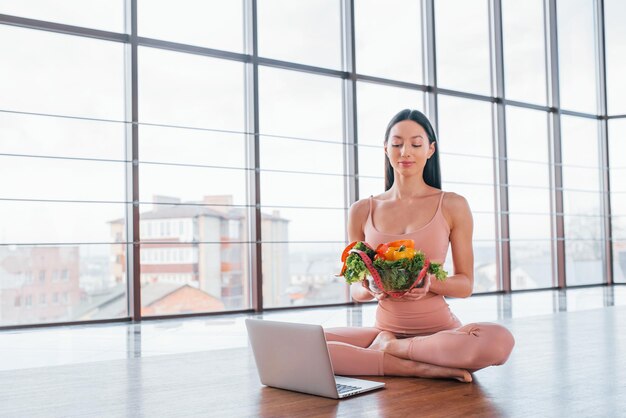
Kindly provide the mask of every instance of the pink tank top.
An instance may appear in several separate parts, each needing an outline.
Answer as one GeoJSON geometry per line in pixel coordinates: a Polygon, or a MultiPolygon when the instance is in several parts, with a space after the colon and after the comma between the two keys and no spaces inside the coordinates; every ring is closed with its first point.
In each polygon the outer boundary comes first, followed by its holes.
{"type": "MultiPolygon", "coordinates": [[[[429,293],[423,298],[414,302],[405,302],[389,298],[381,300],[378,305],[376,313],[376,327],[385,330],[393,332],[399,336],[428,335],[442,330],[458,328],[462,324],[451,311],[443,296],[433,293],[429,293]]],[[[383,243],[403,239],[414,239],[416,249],[420,249],[432,262],[445,263],[449,242],[450,228],[442,212],[442,203],[445,192],[442,191],[435,214],[427,224],[415,231],[403,234],[389,234],[377,230],[373,223],[373,212],[375,208],[375,200],[370,196],[370,206],[369,215],[364,227],[365,241],[374,248],[383,243]]]]}

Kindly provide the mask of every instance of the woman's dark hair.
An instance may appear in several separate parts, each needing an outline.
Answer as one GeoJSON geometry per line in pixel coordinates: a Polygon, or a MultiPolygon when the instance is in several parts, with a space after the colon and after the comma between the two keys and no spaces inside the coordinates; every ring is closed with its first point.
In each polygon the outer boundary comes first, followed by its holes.
{"type": "MultiPolygon", "coordinates": [[[[433,128],[430,122],[426,116],[418,110],[404,109],[395,115],[388,124],[386,131],[384,144],[387,144],[392,127],[402,121],[409,120],[413,121],[420,125],[425,131],[429,140],[429,144],[437,142],[437,138],[433,128]]],[[[441,190],[441,176],[438,149],[438,145],[436,144],[434,153],[427,161],[423,173],[423,178],[426,184],[441,190]]],[[[394,182],[394,170],[390,163],[389,158],[385,154],[385,191],[389,190],[392,186],[394,182]]]]}

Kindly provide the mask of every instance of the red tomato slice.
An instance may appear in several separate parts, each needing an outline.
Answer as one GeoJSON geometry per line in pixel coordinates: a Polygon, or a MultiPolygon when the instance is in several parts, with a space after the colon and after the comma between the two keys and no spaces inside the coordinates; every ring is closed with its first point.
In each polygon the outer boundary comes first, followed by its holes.
{"type": "Polygon", "coordinates": [[[353,241],[355,242],[350,243],[343,251],[341,258],[341,262],[345,262],[348,256],[351,249],[356,245],[357,241],[353,241]]]}
{"type": "Polygon", "coordinates": [[[376,253],[382,258],[384,258],[385,253],[388,251],[389,247],[389,245],[387,244],[379,244],[376,249],[376,253]]]}

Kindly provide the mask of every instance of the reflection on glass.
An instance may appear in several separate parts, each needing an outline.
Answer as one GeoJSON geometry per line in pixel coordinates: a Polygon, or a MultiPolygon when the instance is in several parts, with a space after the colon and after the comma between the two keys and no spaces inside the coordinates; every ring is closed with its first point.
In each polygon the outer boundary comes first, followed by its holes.
{"type": "Polygon", "coordinates": [[[547,214],[551,213],[550,206],[550,193],[549,189],[530,188],[518,187],[509,187],[509,211],[513,213],[532,213],[547,214]]]}
{"type": "Polygon", "coordinates": [[[509,215],[509,221],[510,235],[511,239],[520,240],[531,240],[540,239],[549,240],[551,237],[551,222],[549,214],[519,214],[513,213],[509,215]]]}
{"type": "Polygon", "coordinates": [[[382,3],[375,0],[360,0],[354,4],[355,23],[356,67],[358,73],[421,84],[423,83],[422,64],[422,52],[421,1],[405,0],[396,0],[392,2],[382,3]]]}
{"type": "Polygon", "coordinates": [[[384,142],[385,131],[389,122],[395,114],[404,109],[409,108],[423,111],[424,105],[424,96],[421,91],[411,90],[401,88],[378,85],[359,81],[357,84],[357,112],[358,134],[358,143],[368,145],[381,146],[384,142]]]}
{"type": "Polygon", "coordinates": [[[202,0],[185,0],[177,2],[176,7],[172,7],[172,3],[167,0],[139,0],[138,5],[138,24],[139,36],[160,39],[173,42],[182,43],[238,52],[242,52],[244,28],[243,7],[244,2],[240,1],[202,0]]]}
{"type": "Polygon", "coordinates": [[[626,283],[626,238],[618,241],[613,241],[613,278],[614,282],[626,283]]]}
{"type": "Polygon", "coordinates": [[[443,88],[487,95],[491,95],[490,55],[489,36],[489,14],[488,1],[482,0],[437,0],[435,4],[435,15],[437,71],[438,85],[443,88]]]}
{"type": "MultiPolygon", "coordinates": [[[[509,204],[509,227],[511,266],[511,289],[519,290],[552,286],[551,225],[549,146],[547,113],[508,105],[506,109],[508,194],[509,204]]],[[[515,33],[509,29],[509,44],[512,49],[507,58],[506,45],[507,39],[505,35],[505,61],[509,59],[509,64],[517,63],[515,68],[509,68],[507,72],[507,94],[511,93],[521,100],[534,101],[538,103],[545,103],[545,71],[537,67],[542,63],[543,44],[538,44],[538,37],[530,33],[531,38],[527,44],[523,42],[521,32],[525,37],[528,30],[515,33]],[[532,60],[527,64],[535,70],[524,76],[529,68],[514,60],[524,58],[532,60]],[[534,77],[536,87],[523,85],[534,77]],[[519,84],[516,80],[523,80],[519,84]]],[[[505,21],[505,33],[507,24],[515,26],[523,21],[536,23],[542,18],[543,12],[536,1],[534,7],[520,8],[517,2],[508,1],[502,4],[505,21]],[[520,20],[511,14],[515,11],[522,14],[520,20]]],[[[543,38],[543,29],[540,28],[539,37],[543,38]]]]}
{"type": "Polygon", "coordinates": [[[336,208],[344,208],[344,195],[343,176],[286,173],[266,172],[261,172],[261,198],[263,206],[282,206],[336,208]]]}
{"type": "Polygon", "coordinates": [[[139,47],[139,118],[141,123],[147,123],[229,130],[244,132],[244,63],[145,47],[139,47]]]}
{"type": "Polygon", "coordinates": [[[594,114],[597,112],[596,67],[597,57],[595,27],[595,0],[557,0],[557,16],[559,65],[560,99],[561,105],[564,109],[594,114]]]}
{"type": "Polygon", "coordinates": [[[344,174],[343,165],[344,153],[343,144],[312,141],[260,136],[260,148],[261,170],[280,170],[334,174],[344,174]]]}
{"type": "Polygon", "coordinates": [[[384,148],[381,141],[381,144],[375,147],[369,146],[360,146],[357,148],[358,154],[358,171],[359,175],[380,177],[384,175],[384,165],[385,159],[384,148]]]}
{"type": "Polygon", "coordinates": [[[609,150],[609,164],[611,168],[626,168],[626,118],[621,118],[617,119],[609,119],[608,124],[609,150]]]}
{"type": "Polygon", "coordinates": [[[45,0],[35,0],[23,1],[1,0],[0,5],[0,14],[13,15],[26,18],[65,24],[115,32],[124,32],[125,4],[124,0],[91,0],[87,2],[80,0],[65,0],[61,2],[52,2],[45,0]]]}
{"type": "MultiPolygon", "coordinates": [[[[478,241],[474,240],[473,244],[474,254],[474,283],[473,294],[480,293],[489,292],[498,290],[498,269],[496,261],[497,260],[495,246],[495,242],[478,241]]],[[[454,274],[454,267],[452,253],[450,250],[448,256],[444,264],[444,268],[450,276],[454,274]]]]}
{"type": "Polygon", "coordinates": [[[113,233],[111,223],[125,224],[126,204],[122,203],[76,203],[54,202],[20,201],[3,201],[0,205],[0,218],[3,222],[0,228],[0,244],[19,244],[101,242],[121,242],[126,240],[124,227],[120,228],[118,235],[113,233]]]}
{"type": "MultiPolygon", "coordinates": [[[[468,202],[472,212],[493,212],[495,208],[494,186],[490,185],[479,185],[456,183],[448,183],[444,181],[442,184],[442,190],[449,192],[454,192],[464,197],[468,202]]],[[[442,172],[442,176],[445,181],[445,173],[442,172]]]]}
{"type": "Polygon", "coordinates": [[[563,189],[593,191],[600,192],[600,170],[597,168],[592,168],[574,167],[562,166],[563,180],[563,189]]]}
{"type": "Polygon", "coordinates": [[[122,123],[115,123],[55,117],[38,116],[0,112],[0,153],[63,157],[125,160],[125,146],[126,126],[122,123]]]}
{"type": "Polygon", "coordinates": [[[613,119],[608,121],[608,137],[610,188],[611,192],[611,207],[612,213],[617,214],[617,213],[626,214],[626,119],[613,119]]]}
{"type": "Polygon", "coordinates": [[[152,202],[156,200],[172,203],[235,205],[246,205],[246,183],[247,171],[240,169],[220,169],[204,167],[187,167],[158,164],[143,163],[139,165],[140,197],[141,202],[152,202]]]}
{"type": "Polygon", "coordinates": [[[267,135],[277,135],[339,142],[343,142],[342,101],[342,81],[338,78],[310,74],[260,66],[259,71],[259,115],[260,131],[267,135]]]}
{"type": "Polygon", "coordinates": [[[508,160],[507,163],[508,185],[512,186],[527,186],[539,188],[548,188],[550,185],[550,178],[549,165],[542,163],[525,162],[512,160],[508,160]]]}
{"type": "Polygon", "coordinates": [[[577,240],[566,242],[566,280],[568,285],[576,284],[599,283],[603,281],[602,261],[603,255],[602,241],[585,241],[595,239],[599,240],[603,238],[602,205],[602,196],[599,192],[600,172],[598,126],[596,120],[566,116],[562,116],[562,144],[563,178],[564,231],[566,240],[577,240]],[[591,266],[597,267],[597,271],[592,274],[591,266]],[[580,191],[587,189],[591,192],[580,191]]]}
{"type": "Polygon", "coordinates": [[[608,110],[608,115],[622,114],[626,114],[626,80],[623,76],[626,72],[626,27],[623,23],[626,19],[626,3],[622,0],[604,0],[605,49],[606,63],[607,92],[608,110]]]}
{"type": "Polygon", "coordinates": [[[564,211],[566,214],[577,215],[601,215],[601,194],[596,192],[578,191],[573,191],[565,190],[563,193],[563,201],[564,211]]]}
{"type": "Polygon", "coordinates": [[[260,0],[257,2],[258,36],[259,56],[335,69],[340,69],[342,65],[341,34],[341,3],[336,0],[301,0],[296,2],[289,0],[260,0]]]}
{"type": "Polygon", "coordinates": [[[120,121],[124,120],[125,105],[124,94],[124,44],[50,32],[0,25],[0,39],[7,41],[0,43],[0,55],[5,65],[0,65],[0,109],[6,110],[108,119],[120,121]]]}
{"type": "Polygon", "coordinates": [[[285,223],[287,232],[285,236],[276,236],[272,230],[263,231],[262,238],[264,242],[281,241],[287,240],[292,241],[334,241],[343,242],[346,238],[346,227],[345,223],[346,209],[340,209],[276,208],[262,206],[261,211],[264,219],[274,219],[285,223]]]}
{"type": "Polygon", "coordinates": [[[127,163],[120,162],[70,160],[6,156],[0,156],[0,179],[6,179],[13,178],[21,181],[0,181],[0,194],[3,198],[24,199],[48,199],[110,201],[125,202],[125,171],[127,163]]]}
{"type": "Polygon", "coordinates": [[[603,245],[602,241],[566,241],[565,246],[566,252],[565,256],[566,262],[566,281],[568,286],[591,284],[596,284],[604,282],[604,272],[602,259],[603,245]]]}
{"type": "Polygon", "coordinates": [[[602,237],[603,223],[603,218],[598,216],[584,216],[564,215],[564,230],[566,239],[591,240],[595,239],[599,241],[602,237]]]}
{"type": "Polygon", "coordinates": [[[370,196],[375,196],[385,191],[384,187],[385,187],[384,179],[382,177],[378,178],[367,178],[359,177],[359,198],[366,198],[370,196]]]}
{"type": "Polygon", "coordinates": [[[440,155],[440,162],[442,177],[448,182],[472,182],[491,185],[494,183],[494,161],[488,158],[465,156],[453,154],[447,154],[442,152],[440,155]],[[471,167],[471,178],[468,178],[468,168],[471,167]]]}
{"type": "MultiPolygon", "coordinates": [[[[454,192],[464,197],[468,202],[473,215],[474,227],[473,241],[474,253],[474,293],[498,290],[498,273],[495,248],[495,237],[494,190],[492,185],[482,185],[458,183],[447,183],[447,175],[451,164],[443,165],[447,161],[453,161],[442,155],[442,177],[444,181],[441,188],[447,192],[454,192]]],[[[460,160],[471,160],[470,167],[487,163],[491,168],[493,163],[490,159],[461,157],[460,160]]],[[[447,128],[450,133],[446,138],[451,139],[460,134],[457,127],[453,126],[453,122],[451,118],[447,123],[447,128]]],[[[444,266],[449,274],[453,274],[454,270],[451,250],[444,266]]],[[[460,140],[448,146],[452,148],[443,148],[448,152],[457,152],[456,144],[460,149],[466,145],[460,140]]],[[[481,181],[481,177],[473,175],[463,180],[470,182],[481,181]]],[[[446,119],[440,117],[440,126],[444,126],[446,119]]],[[[485,135],[490,139],[490,131],[484,131],[489,133],[485,135]]],[[[487,176],[486,171],[482,179],[487,176]]],[[[474,128],[480,126],[475,124],[474,128]]],[[[455,173],[454,168],[451,173],[455,173]]]]}
{"type": "Polygon", "coordinates": [[[216,132],[205,130],[172,128],[146,125],[139,125],[139,156],[140,162],[152,162],[240,168],[246,168],[246,139],[244,134],[224,132],[216,132]]]}
{"type": "Polygon", "coordinates": [[[125,244],[90,245],[0,246],[0,264],[3,268],[2,289],[0,293],[0,307],[2,311],[0,318],[0,326],[18,325],[118,318],[127,316],[126,273],[117,269],[118,265],[125,262],[125,244]]]}
{"type": "Polygon", "coordinates": [[[612,230],[613,234],[612,235],[613,240],[626,240],[626,215],[619,215],[617,216],[612,216],[611,220],[612,230]]]}
{"type": "Polygon", "coordinates": [[[615,168],[609,170],[610,180],[610,186],[611,192],[626,193],[626,166],[624,167],[615,168]]]}
{"type": "Polygon", "coordinates": [[[613,256],[613,271],[614,275],[613,280],[620,283],[626,282],[626,139],[626,119],[614,119],[609,121],[608,129],[609,135],[609,149],[610,185],[611,189],[610,200],[612,219],[611,217],[613,256]]]}
{"type": "Polygon", "coordinates": [[[549,164],[549,159],[548,114],[545,112],[511,106],[506,106],[506,113],[507,155],[507,159],[520,160],[549,164]]]}
{"type": "Polygon", "coordinates": [[[614,215],[619,215],[626,216],[626,191],[624,192],[615,192],[611,193],[611,213],[614,215]]]}
{"type": "Polygon", "coordinates": [[[495,239],[495,217],[493,213],[485,213],[476,212],[472,213],[474,226],[473,237],[474,240],[483,240],[487,241],[495,239]]]}
{"type": "Polygon", "coordinates": [[[544,27],[544,0],[534,0],[521,2],[513,0],[503,0],[502,5],[502,21],[505,81],[505,94],[508,99],[545,105],[546,100],[545,32],[544,27]]]}
{"type": "Polygon", "coordinates": [[[565,115],[561,115],[562,141],[562,160],[564,165],[570,165],[599,168],[600,164],[598,122],[594,119],[583,118],[565,115]]]}
{"type": "MultiPolygon", "coordinates": [[[[228,201],[223,200],[224,196],[205,196],[204,201],[194,205],[178,203],[164,197],[157,197],[153,204],[140,204],[140,237],[142,241],[187,243],[194,242],[216,243],[221,242],[242,242],[248,240],[247,217],[247,208],[228,206],[228,201]]],[[[267,219],[280,218],[270,212],[264,211],[262,215],[263,222],[267,219]]]]}
{"type": "MultiPolygon", "coordinates": [[[[438,138],[441,153],[482,156],[493,158],[492,121],[491,104],[487,102],[477,101],[449,96],[439,95],[439,127],[438,138]]],[[[441,172],[444,179],[446,172],[441,172]]]]}
{"type": "MultiPolygon", "coordinates": [[[[250,289],[248,273],[249,245],[224,241],[218,244],[181,243],[174,240],[164,243],[151,243],[149,239],[143,239],[141,246],[141,293],[142,315],[153,316],[245,309],[249,307],[250,289]]],[[[193,223],[199,221],[192,218],[193,223]]]]}
{"type": "Polygon", "coordinates": [[[265,307],[305,306],[334,303],[344,303],[348,301],[347,286],[343,278],[334,276],[341,270],[340,256],[345,245],[343,242],[331,244],[312,243],[308,244],[285,243],[279,244],[263,244],[263,298],[265,307]]]}
{"type": "MultiPolygon", "coordinates": [[[[514,290],[548,287],[552,286],[551,225],[550,182],[548,120],[546,113],[507,105],[506,111],[507,125],[507,163],[509,210],[509,225],[511,264],[511,285],[514,290]]],[[[516,2],[508,1],[503,4],[505,47],[506,95],[513,99],[541,103],[545,103],[545,82],[543,34],[543,14],[541,2],[535,2],[534,7],[520,8],[516,2]],[[513,26],[522,22],[540,24],[538,31],[512,31],[513,26]],[[523,58],[525,63],[516,61],[523,58]],[[507,54],[507,45],[510,50],[507,54]]]]}
{"type": "Polygon", "coordinates": [[[530,241],[516,240],[512,240],[510,244],[511,260],[511,286],[512,290],[520,290],[552,287],[555,282],[552,275],[553,271],[552,266],[552,244],[550,240],[542,241],[534,240],[530,241]]]}

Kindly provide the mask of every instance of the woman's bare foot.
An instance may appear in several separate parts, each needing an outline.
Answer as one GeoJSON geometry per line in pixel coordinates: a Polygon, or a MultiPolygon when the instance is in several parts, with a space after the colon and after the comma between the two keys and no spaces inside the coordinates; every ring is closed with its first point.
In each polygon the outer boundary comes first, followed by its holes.
{"type": "Polygon", "coordinates": [[[459,381],[467,383],[472,382],[472,376],[467,370],[437,366],[431,364],[402,359],[394,356],[388,353],[384,354],[384,374],[394,376],[408,376],[426,378],[455,379],[459,381]]]}
{"type": "Polygon", "coordinates": [[[389,342],[396,339],[395,335],[388,331],[381,331],[374,340],[368,348],[374,350],[384,351],[386,349],[389,342]]]}

